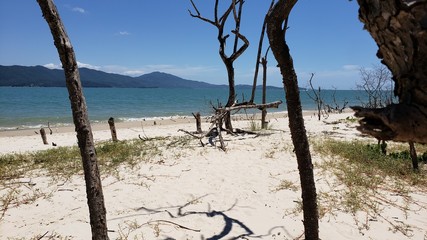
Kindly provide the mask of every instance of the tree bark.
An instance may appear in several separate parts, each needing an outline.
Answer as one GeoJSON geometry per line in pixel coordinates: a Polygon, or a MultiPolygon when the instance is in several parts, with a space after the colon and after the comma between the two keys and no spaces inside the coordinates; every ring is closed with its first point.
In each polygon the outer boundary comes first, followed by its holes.
{"type": "Polygon", "coordinates": [[[399,103],[378,110],[374,109],[356,107],[356,116],[362,117],[360,131],[373,135],[372,128],[381,131],[386,130],[386,136],[396,141],[427,143],[427,93],[427,1],[423,0],[358,0],[359,6],[359,17],[379,47],[377,55],[392,73],[395,84],[394,94],[399,97],[399,103]],[[409,133],[405,131],[409,124],[412,129],[409,133]],[[401,116],[407,113],[413,118],[401,116]]]}
{"type": "Polygon", "coordinates": [[[267,22],[267,33],[272,51],[278,63],[283,79],[284,88],[287,102],[290,131],[297,159],[302,192],[304,226],[305,234],[305,239],[310,240],[315,240],[319,239],[319,233],[317,197],[314,178],[313,167],[310,151],[303,118],[297,78],[293,65],[293,61],[291,56],[290,51],[285,39],[285,35],[287,28],[288,17],[297,0],[279,0],[269,14],[267,22]]]}
{"type": "Polygon", "coordinates": [[[87,201],[89,208],[91,229],[92,233],[92,239],[101,240],[108,239],[107,231],[106,212],[101,182],[97,161],[97,157],[94,145],[92,132],[88,116],[86,102],[83,93],[77,63],[72,45],[68,37],[57,10],[52,0],[36,0],[39,4],[44,17],[49,25],[64,71],[70,100],[74,123],[83,164],[86,185],[87,201]]]}

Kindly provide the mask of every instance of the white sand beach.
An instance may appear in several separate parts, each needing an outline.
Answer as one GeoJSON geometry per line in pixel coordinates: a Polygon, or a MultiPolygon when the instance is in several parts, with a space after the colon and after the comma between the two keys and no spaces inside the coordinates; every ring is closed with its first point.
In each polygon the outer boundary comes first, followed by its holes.
{"type": "MultiPolygon", "coordinates": [[[[303,239],[302,213],[299,209],[301,196],[296,158],[294,154],[286,113],[270,114],[271,129],[258,135],[225,136],[227,151],[222,151],[208,144],[203,148],[195,138],[187,147],[166,147],[149,162],[143,162],[132,168],[124,167],[117,169],[117,174],[102,177],[110,239],[303,239]],[[288,183],[285,188],[282,183],[288,183]]],[[[10,206],[0,220],[0,239],[90,239],[91,235],[83,174],[77,175],[66,181],[54,180],[41,170],[37,173],[31,173],[0,188],[2,199],[13,190],[22,198],[21,204],[10,206]],[[25,198],[32,198],[26,205],[25,198]]],[[[320,220],[320,239],[427,239],[427,193],[414,191],[408,193],[412,201],[392,192],[386,192],[381,196],[388,196],[383,202],[378,202],[381,211],[375,218],[362,212],[355,216],[342,210],[338,205],[330,209],[320,220]]],[[[176,119],[161,119],[154,121],[116,123],[118,139],[122,140],[138,138],[138,135],[150,137],[165,136],[186,136],[177,129],[195,131],[194,119],[189,117],[176,119]]],[[[351,111],[340,114],[333,114],[319,122],[311,112],[305,115],[306,130],[311,141],[320,141],[328,137],[346,140],[363,138],[355,128],[356,123],[344,120],[352,115],[351,111]]],[[[0,154],[19,153],[55,148],[52,144],[43,145],[40,135],[31,130],[0,132],[0,154]]],[[[342,190],[342,186],[338,186],[333,175],[315,168],[316,186],[318,193],[333,193],[342,190]]],[[[54,142],[57,146],[69,146],[77,144],[73,127],[52,128],[53,134],[47,136],[49,143],[54,142]]],[[[97,124],[92,127],[94,138],[97,142],[110,140],[111,136],[108,124],[97,124]]],[[[233,122],[234,127],[245,129],[249,128],[249,121],[243,119],[233,122]]],[[[315,166],[325,160],[324,156],[311,152],[315,166]]],[[[209,123],[204,119],[203,130],[207,130],[209,123]]],[[[326,206],[333,206],[334,202],[329,202],[326,206]]]]}

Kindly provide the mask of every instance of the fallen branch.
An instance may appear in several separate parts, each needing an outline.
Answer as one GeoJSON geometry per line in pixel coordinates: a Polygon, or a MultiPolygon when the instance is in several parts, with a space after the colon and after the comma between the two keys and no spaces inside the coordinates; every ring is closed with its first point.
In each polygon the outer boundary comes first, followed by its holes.
{"type": "Polygon", "coordinates": [[[281,100],[273,102],[264,104],[250,104],[234,106],[222,108],[218,108],[217,111],[222,112],[226,112],[243,109],[256,109],[254,108],[261,110],[267,108],[278,108],[279,106],[282,102],[281,100]]]}
{"type": "Polygon", "coordinates": [[[202,140],[204,136],[202,135],[203,136],[198,136],[188,131],[181,129],[179,129],[178,132],[180,132],[180,131],[185,133],[197,139],[199,139],[200,142],[203,148],[205,145],[202,140]]]}
{"type": "Polygon", "coordinates": [[[47,235],[49,231],[46,231],[43,235],[38,238],[38,240],[42,239],[43,238],[47,235]]]}
{"type": "Polygon", "coordinates": [[[195,134],[190,132],[183,129],[179,129],[178,132],[183,132],[193,137],[199,139],[201,139],[205,136],[201,135],[203,136],[199,136],[195,134]]]}

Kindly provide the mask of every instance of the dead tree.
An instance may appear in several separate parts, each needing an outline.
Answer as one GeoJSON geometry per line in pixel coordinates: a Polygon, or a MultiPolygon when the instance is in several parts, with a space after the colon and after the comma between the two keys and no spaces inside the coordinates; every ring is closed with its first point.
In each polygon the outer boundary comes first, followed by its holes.
{"type": "MultiPolygon", "coordinates": [[[[268,64],[267,58],[268,52],[270,48],[267,48],[267,50],[264,56],[261,60],[261,62],[263,69],[263,75],[262,94],[262,104],[266,104],[266,96],[267,78],[267,62],[268,64]]],[[[267,109],[265,108],[262,109],[261,118],[261,127],[262,129],[266,129],[268,124],[267,120],[266,122],[267,109]]]]}
{"type": "MultiPolygon", "coordinates": [[[[226,115],[233,111],[238,111],[242,109],[257,109],[261,110],[269,108],[278,108],[282,101],[276,101],[272,102],[263,104],[246,104],[237,106],[213,108],[215,109],[215,115],[211,117],[211,122],[210,120],[211,125],[208,130],[206,134],[200,133],[194,133],[181,129],[177,130],[187,134],[195,138],[200,140],[202,147],[206,145],[201,141],[205,137],[209,137],[209,142],[214,145],[212,140],[218,136],[220,144],[219,148],[226,152],[226,146],[223,139],[221,125],[226,115]]],[[[244,133],[255,134],[255,133],[238,129],[237,133],[244,133]]],[[[236,134],[231,132],[229,133],[236,134]]],[[[224,130],[228,131],[227,129],[224,130]]]]}
{"type": "Polygon", "coordinates": [[[395,84],[394,93],[399,99],[399,103],[389,105],[383,108],[378,109],[358,107],[353,107],[356,116],[362,118],[358,130],[362,132],[373,136],[378,139],[418,143],[427,143],[427,43],[427,0],[415,0],[411,1],[405,0],[358,0],[359,8],[359,18],[364,24],[365,29],[369,32],[379,47],[377,55],[390,70],[395,84]]]}
{"type": "Polygon", "coordinates": [[[82,158],[86,186],[87,200],[90,216],[90,222],[92,234],[92,239],[101,240],[108,239],[107,228],[106,212],[101,182],[92,132],[89,120],[86,103],[83,93],[77,63],[72,45],[60,18],[59,14],[52,0],[37,0],[44,17],[50,28],[64,71],[72,112],[75,129],[77,134],[78,144],[82,158]]]}
{"type": "Polygon", "coordinates": [[[312,83],[312,80],[314,76],[314,73],[311,73],[311,76],[309,80],[309,85],[313,94],[312,96],[307,90],[307,95],[316,103],[318,120],[321,121],[322,111],[324,107],[324,101],[321,95],[321,89],[319,85],[318,90],[315,90],[312,83]]]}
{"type": "MultiPolygon", "coordinates": [[[[229,90],[229,95],[226,107],[230,107],[234,105],[236,96],[235,85],[235,80],[234,61],[249,47],[249,42],[244,35],[240,34],[240,25],[242,9],[244,1],[242,0],[232,0],[230,4],[222,15],[223,16],[219,16],[219,0],[215,0],[214,15],[214,20],[203,17],[196,6],[193,0],[190,0],[195,13],[189,10],[190,15],[195,18],[197,18],[216,27],[218,32],[217,38],[219,43],[219,54],[225,66],[227,71],[229,90]],[[230,14],[232,14],[234,18],[235,24],[234,30],[231,30],[235,37],[232,54],[229,57],[226,53],[226,42],[230,35],[228,34],[224,35],[224,28],[230,14]],[[243,43],[239,48],[238,45],[240,39],[243,43]]],[[[230,116],[228,113],[224,120],[226,128],[231,132],[233,129],[230,116]]]]}
{"type": "MultiPolygon", "coordinates": [[[[255,94],[257,85],[257,81],[259,69],[259,65],[262,61],[261,56],[262,49],[264,38],[266,26],[266,20],[268,15],[266,13],[263,24],[261,32],[258,46],[256,62],[255,66],[255,70],[253,84],[252,88],[251,97],[249,101],[249,103],[254,103],[255,94]]],[[[270,5],[269,10],[273,7],[275,0],[272,0],[270,5]]],[[[268,52],[268,51],[269,50],[265,51],[268,52]]]]}
{"type": "Polygon", "coordinates": [[[297,0],[279,0],[269,13],[267,23],[267,32],[271,48],[280,69],[282,75],[287,104],[290,130],[295,152],[297,159],[301,185],[303,208],[303,219],[305,234],[305,239],[315,240],[319,239],[319,232],[317,198],[313,169],[309,146],[303,118],[297,77],[293,65],[293,61],[285,37],[288,26],[288,17],[297,0]]]}
{"type": "Polygon", "coordinates": [[[393,102],[392,83],[390,71],[383,65],[374,65],[373,69],[360,68],[359,71],[361,78],[357,85],[357,89],[363,91],[367,96],[367,101],[362,101],[362,106],[369,108],[378,108],[387,106],[393,102]]]}
{"type": "Polygon", "coordinates": [[[346,107],[348,103],[347,99],[345,98],[343,101],[343,105],[341,106],[338,102],[336,98],[336,93],[337,89],[335,87],[334,90],[332,94],[332,98],[334,106],[332,106],[328,104],[324,104],[327,109],[327,112],[333,112],[342,113],[343,111],[346,107]]]}

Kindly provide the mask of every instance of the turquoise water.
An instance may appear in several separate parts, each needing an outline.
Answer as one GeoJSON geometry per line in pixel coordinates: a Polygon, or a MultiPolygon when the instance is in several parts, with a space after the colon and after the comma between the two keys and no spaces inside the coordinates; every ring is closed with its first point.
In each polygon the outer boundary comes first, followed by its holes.
{"type": "MultiPolygon", "coordinates": [[[[88,105],[89,117],[92,122],[106,122],[111,116],[120,121],[139,120],[145,118],[177,116],[191,116],[191,112],[200,112],[203,116],[212,114],[211,102],[215,104],[219,101],[226,104],[228,93],[228,88],[210,89],[163,89],[159,88],[141,89],[134,88],[130,89],[122,88],[84,88],[84,94],[88,105]]],[[[20,88],[6,87],[0,87],[0,130],[37,127],[49,123],[53,125],[67,125],[72,123],[71,109],[66,88],[36,88],[24,87],[20,88]]],[[[363,97],[363,92],[351,90],[337,90],[335,96],[341,106],[345,98],[349,102],[348,106],[361,104],[358,98],[363,97]]],[[[269,111],[286,111],[284,89],[267,89],[267,102],[280,100],[284,102],[279,108],[269,111]]],[[[301,91],[301,99],[303,110],[312,110],[316,108],[314,101],[310,99],[305,91],[301,91]]],[[[241,103],[243,97],[247,100],[250,96],[251,89],[237,89],[237,97],[241,103]]],[[[327,103],[333,104],[332,96],[333,90],[322,90],[322,95],[327,103]]],[[[256,92],[256,102],[261,103],[261,90],[256,92]]]]}

